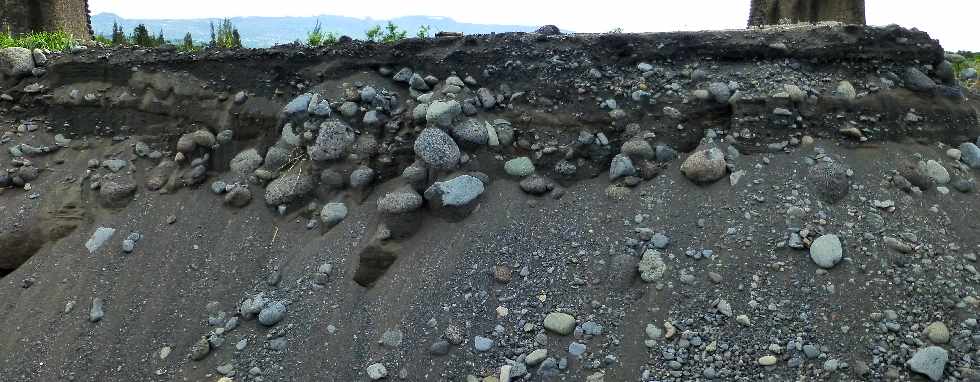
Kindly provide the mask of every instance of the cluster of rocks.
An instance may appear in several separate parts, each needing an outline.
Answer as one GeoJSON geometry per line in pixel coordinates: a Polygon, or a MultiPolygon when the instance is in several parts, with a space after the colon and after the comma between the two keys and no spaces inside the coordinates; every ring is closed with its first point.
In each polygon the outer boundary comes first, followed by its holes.
{"type": "Polygon", "coordinates": [[[0,49],[0,74],[11,77],[16,78],[24,77],[32,75],[37,77],[42,76],[46,73],[46,67],[48,63],[48,56],[51,52],[36,48],[32,50],[20,47],[9,47],[0,49]]]}

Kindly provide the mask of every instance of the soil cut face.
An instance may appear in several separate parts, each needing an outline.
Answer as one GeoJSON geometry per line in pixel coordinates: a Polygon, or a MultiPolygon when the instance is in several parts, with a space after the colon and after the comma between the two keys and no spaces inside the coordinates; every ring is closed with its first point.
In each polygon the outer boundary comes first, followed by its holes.
{"type": "Polygon", "coordinates": [[[3,77],[0,197],[0,378],[5,381],[368,381],[599,381],[980,380],[977,253],[980,247],[976,177],[980,164],[976,84],[958,82],[939,44],[922,31],[821,24],[745,30],[633,35],[508,34],[406,40],[387,45],[347,41],[316,50],[297,46],[187,54],[167,49],[91,49],[51,57],[29,77],[3,77]]]}

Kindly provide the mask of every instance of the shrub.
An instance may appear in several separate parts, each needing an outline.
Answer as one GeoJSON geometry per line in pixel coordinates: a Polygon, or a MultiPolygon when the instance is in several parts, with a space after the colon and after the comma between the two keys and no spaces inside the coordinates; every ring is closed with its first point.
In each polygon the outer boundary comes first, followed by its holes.
{"type": "Polygon", "coordinates": [[[397,26],[393,22],[389,21],[385,28],[386,30],[382,37],[382,42],[389,43],[397,41],[406,38],[408,32],[403,30],[399,31],[397,26]]]}
{"type": "Polygon", "coordinates": [[[178,51],[183,52],[196,52],[204,49],[203,44],[195,44],[192,36],[189,32],[184,35],[182,40],[178,42],[175,42],[178,51]]]}
{"type": "Polygon", "coordinates": [[[431,28],[429,25],[421,25],[417,33],[417,37],[421,39],[423,39],[429,37],[429,35],[431,28]]]}
{"type": "Polygon", "coordinates": [[[193,37],[192,37],[191,33],[187,32],[184,36],[181,45],[180,43],[180,48],[183,50],[192,50],[194,47],[193,37]]]}
{"type": "Polygon", "coordinates": [[[127,44],[127,38],[124,32],[122,27],[120,26],[114,21],[112,33],[111,38],[111,45],[123,45],[127,44]]]}
{"type": "Polygon", "coordinates": [[[368,40],[374,42],[391,43],[406,38],[407,34],[407,31],[401,30],[398,29],[397,25],[390,21],[386,25],[383,31],[381,26],[377,25],[365,32],[366,36],[368,40]]]}
{"type": "Polygon", "coordinates": [[[242,46],[240,36],[230,19],[224,18],[216,31],[213,21],[211,24],[211,39],[210,46],[220,48],[230,49],[241,48],[242,46]]]}
{"type": "Polygon", "coordinates": [[[381,34],[381,27],[380,25],[376,25],[370,29],[365,32],[368,41],[377,42],[378,42],[379,39],[378,39],[381,34]]]}
{"type": "Polygon", "coordinates": [[[148,30],[144,24],[138,24],[134,29],[131,37],[130,38],[131,42],[136,45],[146,47],[151,47],[156,46],[156,39],[149,34],[148,30]]]}
{"type": "Polygon", "coordinates": [[[337,35],[332,32],[326,32],[326,33],[322,31],[321,25],[318,20],[313,30],[309,31],[307,35],[307,45],[314,47],[324,45],[332,44],[337,42],[337,35]]]}

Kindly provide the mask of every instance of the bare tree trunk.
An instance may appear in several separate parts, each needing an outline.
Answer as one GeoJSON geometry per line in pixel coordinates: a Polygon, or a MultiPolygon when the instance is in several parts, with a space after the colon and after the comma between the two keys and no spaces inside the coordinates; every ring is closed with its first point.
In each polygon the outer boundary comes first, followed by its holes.
{"type": "Polygon", "coordinates": [[[88,0],[0,0],[0,23],[4,30],[0,31],[18,34],[40,31],[65,31],[82,40],[88,40],[92,38],[92,32],[88,4],[88,0]]]}

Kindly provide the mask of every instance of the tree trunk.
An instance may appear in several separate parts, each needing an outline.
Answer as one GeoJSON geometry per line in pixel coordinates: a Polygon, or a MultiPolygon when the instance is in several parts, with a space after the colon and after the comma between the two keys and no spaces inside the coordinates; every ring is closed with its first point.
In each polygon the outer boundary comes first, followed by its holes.
{"type": "Polygon", "coordinates": [[[0,32],[10,32],[16,34],[45,31],[62,31],[70,33],[77,39],[88,40],[92,39],[92,32],[88,4],[88,0],[0,0],[0,24],[5,29],[0,32]]]}
{"type": "Polygon", "coordinates": [[[864,0],[752,0],[750,5],[749,26],[755,26],[777,24],[785,20],[794,23],[806,22],[813,23],[823,21],[836,21],[848,24],[866,24],[864,0]]]}

